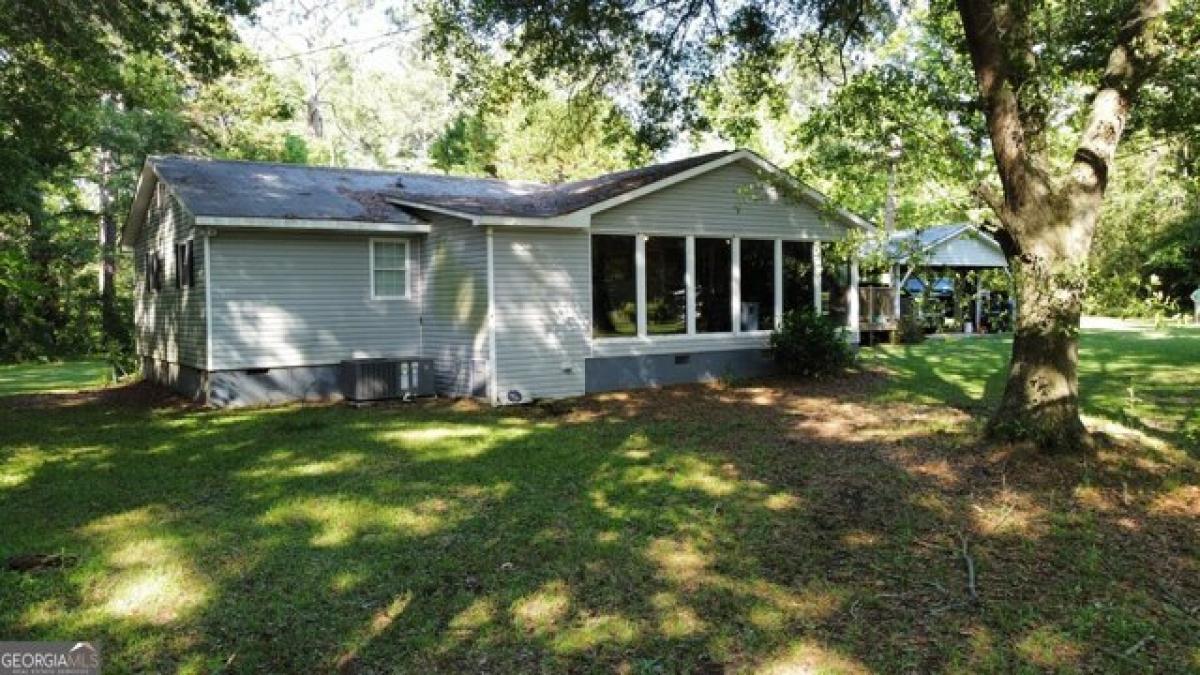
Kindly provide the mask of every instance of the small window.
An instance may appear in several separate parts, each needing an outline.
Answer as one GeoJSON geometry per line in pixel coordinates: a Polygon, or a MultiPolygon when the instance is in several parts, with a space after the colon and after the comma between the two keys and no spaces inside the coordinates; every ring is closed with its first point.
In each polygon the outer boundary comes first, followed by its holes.
{"type": "Polygon", "coordinates": [[[371,240],[371,275],[372,295],[373,299],[405,299],[409,297],[408,254],[408,245],[407,241],[371,240]]]}
{"type": "Polygon", "coordinates": [[[145,285],[148,290],[159,291],[162,287],[162,257],[156,252],[147,252],[145,256],[144,271],[144,277],[145,285]]]}
{"type": "Polygon", "coordinates": [[[194,282],[193,241],[191,240],[175,245],[175,282],[177,288],[187,288],[192,286],[194,282]]]}

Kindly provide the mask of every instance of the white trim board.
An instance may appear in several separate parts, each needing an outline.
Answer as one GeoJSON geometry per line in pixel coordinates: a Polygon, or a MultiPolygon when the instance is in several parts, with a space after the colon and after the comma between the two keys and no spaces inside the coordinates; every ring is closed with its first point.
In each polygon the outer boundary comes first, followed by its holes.
{"type": "Polygon", "coordinates": [[[236,217],[196,216],[195,225],[219,228],[269,229],[290,231],[301,230],[339,232],[367,233],[428,234],[431,230],[431,225],[427,223],[397,223],[309,219],[289,219],[236,217]]]}

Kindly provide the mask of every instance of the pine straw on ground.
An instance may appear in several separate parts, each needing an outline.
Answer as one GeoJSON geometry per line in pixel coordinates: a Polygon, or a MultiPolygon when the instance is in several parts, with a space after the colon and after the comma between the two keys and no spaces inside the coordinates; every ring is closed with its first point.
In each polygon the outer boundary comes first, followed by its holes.
{"type": "MultiPolygon", "coordinates": [[[[203,414],[145,385],[102,393],[10,399],[2,404],[30,425],[67,422],[93,409],[116,405],[127,412],[165,470],[180,472],[176,509],[203,533],[175,532],[183,569],[191,558],[213,562],[204,598],[157,626],[77,621],[50,612],[58,581],[23,596],[27,611],[0,616],[0,628],[20,628],[35,637],[82,625],[106,632],[114,659],[128,668],[170,669],[190,660],[154,631],[175,635],[216,670],[229,658],[245,669],[478,671],[793,672],[1082,670],[1097,672],[1200,671],[1200,463],[1186,452],[1103,420],[1089,421],[1105,440],[1091,456],[1045,456],[1028,447],[987,443],[972,412],[943,406],[880,403],[875,396],[887,376],[867,371],[830,381],[700,385],[592,396],[565,403],[499,411],[464,401],[427,401],[359,409],[331,406],[203,414]],[[288,504],[344,496],[349,489],[387,513],[419,497],[425,519],[461,512],[462,522],[424,537],[373,529],[348,545],[312,547],[313,530],[261,525],[261,495],[279,494],[288,504]],[[479,454],[472,450],[431,469],[396,456],[403,451],[458,452],[469,428],[528,434],[479,454]],[[257,480],[248,498],[232,488],[195,495],[187,477],[206,454],[188,444],[191,435],[220,461],[210,471],[257,480]],[[340,596],[304,586],[330,555],[363,578],[340,596]],[[334,466],[343,447],[367,454],[343,476],[303,478],[334,466]],[[508,486],[504,497],[475,497],[481,475],[508,486]],[[256,630],[311,651],[283,652],[254,637],[256,630]],[[235,533],[238,554],[221,547],[225,530],[235,533]],[[255,464],[287,450],[268,472],[255,464]],[[277,559],[262,541],[290,546],[277,559]],[[298,603],[296,593],[315,593],[314,602],[298,603]],[[171,461],[173,443],[188,463],[171,461]],[[159,411],[138,419],[138,407],[159,411]],[[219,438],[205,428],[224,424],[219,438]]],[[[86,533],[104,513],[80,512],[60,524],[86,533]]],[[[54,452],[31,433],[17,437],[29,452],[54,452]]],[[[60,582],[95,586],[113,571],[92,566],[89,579],[60,582]]],[[[26,482],[53,481],[31,468],[26,482]]],[[[112,505],[113,514],[143,501],[112,505]]],[[[78,444],[107,442],[101,433],[78,444]]]]}

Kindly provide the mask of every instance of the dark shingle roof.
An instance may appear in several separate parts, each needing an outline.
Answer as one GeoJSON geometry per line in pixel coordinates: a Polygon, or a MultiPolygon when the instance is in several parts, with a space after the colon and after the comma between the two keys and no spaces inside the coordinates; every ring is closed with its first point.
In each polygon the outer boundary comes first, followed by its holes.
{"type": "Polygon", "coordinates": [[[393,223],[412,223],[420,221],[385,200],[381,193],[395,185],[397,174],[390,172],[227,160],[215,160],[182,156],[157,156],[148,160],[160,178],[167,182],[192,213],[202,216],[354,221],[393,223]]]}
{"type": "Polygon", "coordinates": [[[160,178],[166,181],[194,214],[207,216],[406,223],[416,222],[414,218],[388,199],[471,215],[513,217],[551,217],[566,214],[623,194],[730,154],[729,150],[558,185],[468,177],[210,159],[181,156],[157,156],[148,160],[160,178]]]}
{"type": "Polygon", "coordinates": [[[728,155],[734,151],[721,151],[650,166],[608,174],[595,178],[554,185],[417,174],[399,174],[400,185],[384,193],[388,198],[471,215],[513,217],[553,217],[573,212],[637,189],[728,155]]]}

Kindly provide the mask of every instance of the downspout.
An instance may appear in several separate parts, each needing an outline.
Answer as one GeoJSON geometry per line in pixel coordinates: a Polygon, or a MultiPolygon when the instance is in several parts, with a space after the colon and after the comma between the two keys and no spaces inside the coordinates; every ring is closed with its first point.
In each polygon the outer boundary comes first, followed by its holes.
{"type": "Polygon", "coordinates": [[[499,402],[498,395],[499,391],[496,336],[497,329],[495,290],[494,247],[494,228],[489,225],[486,230],[487,266],[487,288],[489,360],[488,397],[493,405],[499,402]]]}

